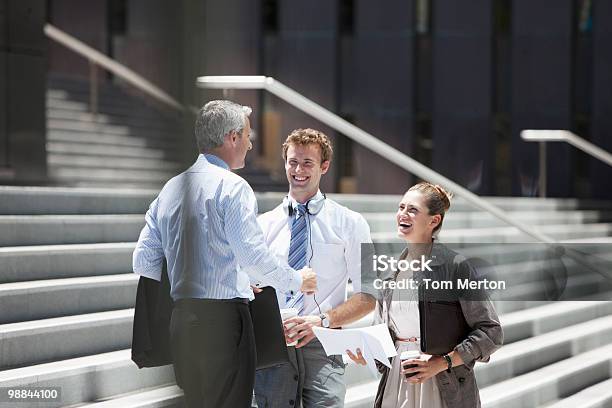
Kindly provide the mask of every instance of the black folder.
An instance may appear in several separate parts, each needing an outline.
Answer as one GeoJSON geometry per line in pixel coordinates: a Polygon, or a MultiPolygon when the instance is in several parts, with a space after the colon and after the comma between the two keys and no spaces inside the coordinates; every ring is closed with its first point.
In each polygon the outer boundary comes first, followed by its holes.
{"type": "Polygon", "coordinates": [[[257,356],[256,369],[267,368],[289,362],[288,354],[276,292],[273,287],[265,287],[262,292],[255,294],[255,299],[250,302],[250,308],[252,320],[254,327],[257,356]]]}
{"type": "MultiPolygon", "coordinates": [[[[170,290],[166,261],[164,260],[162,271],[161,282],[141,276],[138,285],[133,327],[132,348],[132,359],[140,368],[147,367],[156,367],[172,363],[170,347],[169,332],[170,321],[173,305],[170,290]]],[[[261,293],[255,295],[255,299],[250,304],[250,310],[254,328],[257,356],[257,369],[265,368],[289,362],[278,302],[274,288],[266,286],[261,293]]]]}
{"type": "Polygon", "coordinates": [[[446,354],[453,350],[455,346],[463,341],[470,332],[470,328],[465,319],[459,301],[436,301],[426,300],[419,303],[421,338],[421,348],[422,352],[433,355],[441,355],[446,354]]]}

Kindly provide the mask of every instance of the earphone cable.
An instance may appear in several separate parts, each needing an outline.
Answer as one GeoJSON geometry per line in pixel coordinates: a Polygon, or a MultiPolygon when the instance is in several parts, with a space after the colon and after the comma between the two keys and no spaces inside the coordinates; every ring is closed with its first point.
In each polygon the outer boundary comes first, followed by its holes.
{"type": "MultiPolygon", "coordinates": [[[[311,267],[311,263],[313,256],[312,234],[311,227],[310,214],[308,211],[306,214],[307,218],[308,230],[308,234],[310,250],[310,256],[307,264],[309,268],[311,267]]],[[[313,293],[313,299],[318,308],[319,314],[320,316],[322,313],[321,308],[319,304],[316,299],[316,295],[317,294],[313,293]]]]}

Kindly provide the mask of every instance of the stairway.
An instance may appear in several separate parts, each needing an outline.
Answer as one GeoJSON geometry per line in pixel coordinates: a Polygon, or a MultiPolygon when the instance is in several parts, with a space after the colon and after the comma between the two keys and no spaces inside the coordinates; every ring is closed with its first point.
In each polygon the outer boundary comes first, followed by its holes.
{"type": "MultiPolygon", "coordinates": [[[[130,95],[109,81],[100,86],[98,114],[94,115],[89,112],[89,82],[71,78],[52,76],[48,79],[47,100],[47,156],[50,184],[58,186],[89,187],[160,188],[167,180],[190,166],[197,155],[196,150],[186,156],[182,151],[185,144],[195,147],[191,131],[184,130],[180,113],[163,108],[147,105],[144,99],[130,95]]],[[[238,172],[256,189],[268,191],[281,191],[285,189],[286,182],[272,179],[268,173],[251,165],[238,172]]],[[[195,115],[187,120],[195,120],[195,115]]]]}
{"type": "MultiPolygon", "coordinates": [[[[157,190],[50,187],[0,187],[0,387],[19,386],[62,387],[62,401],[37,406],[77,406],[156,407],[181,405],[181,392],[175,385],[171,367],[139,370],[130,360],[131,327],[137,276],[131,273],[131,255],[149,203],[156,196],[157,190]]],[[[506,336],[506,345],[493,355],[490,363],[477,365],[476,374],[485,408],[551,406],[557,407],[610,406],[612,400],[612,301],[586,300],[568,302],[523,301],[497,302],[506,336]]],[[[612,206],[607,202],[581,202],[569,199],[490,198],[508,213],[542,231],[564,240],[612,242],[612,206]]],[[[444,222],[442,241],[483,243],[530,242],[526,237],[456,199],[444,222]]],[[[363,214],[371,226],[374,239],[380,244],[394,241],[394,212],[399,200],[398,196],[329,195],[334,199],[363,214]]],[[[345,406],[352,408],[371,406],[377,382],[365,368],[349,364],[346,374],[348,389],[345,406]]],[[[505,263],[498,273],[511,277],[526,267],[519,250],[500,251],[505,263]]],[[[283,193],[258,193],[259,211],[268,211],[281,201],[283,193]]],[[[369,324],[368,317],[356,324],[369,324]]]]}
{"type": "Polygon", "coordinates": [[[55,76],[48,78],[47,103],[47,140],[48,162],[50,180],[54,185],[87,186],[158,188],[167,180],[186,166],[181,160],[181,147],[184,139],[180,114],[171,110],[147,105],[143,99],[130,95],[109,81],[102,83],[99,89],[98,115],[92,115],[89,111],[89,82],[55,76]]]}

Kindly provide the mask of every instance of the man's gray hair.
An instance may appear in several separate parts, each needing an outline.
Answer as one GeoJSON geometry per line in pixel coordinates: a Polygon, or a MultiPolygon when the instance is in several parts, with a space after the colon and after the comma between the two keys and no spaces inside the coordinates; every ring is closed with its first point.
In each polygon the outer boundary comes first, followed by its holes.
{"type": "Polygon", "coordinates": [[[240,105],[228,100],[215,100],[207,103],[199,110],[195,125],[195,135],[199,152],[206,152],[223,145],[225,136],[233,131],[240,133],[243,131],[247,117],[251,114],[252,110],[250,107],[240,105]]]}

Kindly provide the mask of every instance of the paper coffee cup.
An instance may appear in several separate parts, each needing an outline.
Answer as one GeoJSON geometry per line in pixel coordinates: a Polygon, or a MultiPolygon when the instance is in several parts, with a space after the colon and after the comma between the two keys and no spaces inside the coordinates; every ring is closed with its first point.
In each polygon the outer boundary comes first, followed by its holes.
{"type": "MultiPolygon", "coordinates": [[[[400,360],[401,360],[403,364],[403,361],[411,359],[419,359],[421,355],[421,353],[417,350],[406,350],[408,351],[403,351],[400,356],[400,360]]],[[[413,364],[409,365],[405,365],[401,364],[403,368],[413,368],[417,366],[418,365],[413,364]]],[[[413,373],[409,374],[405,374],[405,377],[408,378],[415,375],[417,373],[413,373]]]]}
{"type": "MultiPolygon", "coordinates": [[[[281,317],[284,323],[284,321],[290,318],[298,316],[298,309],[296,308],[287,308],[285,309],[280,309],[281,317]]],[[[297,345],[298,341],[293,341],[295,342],[287,343],[287,346],[293,346],[297,345]]],[[[289,329],[295,325],[295,323],[293,323],[285,326],[289,329]]]]}

